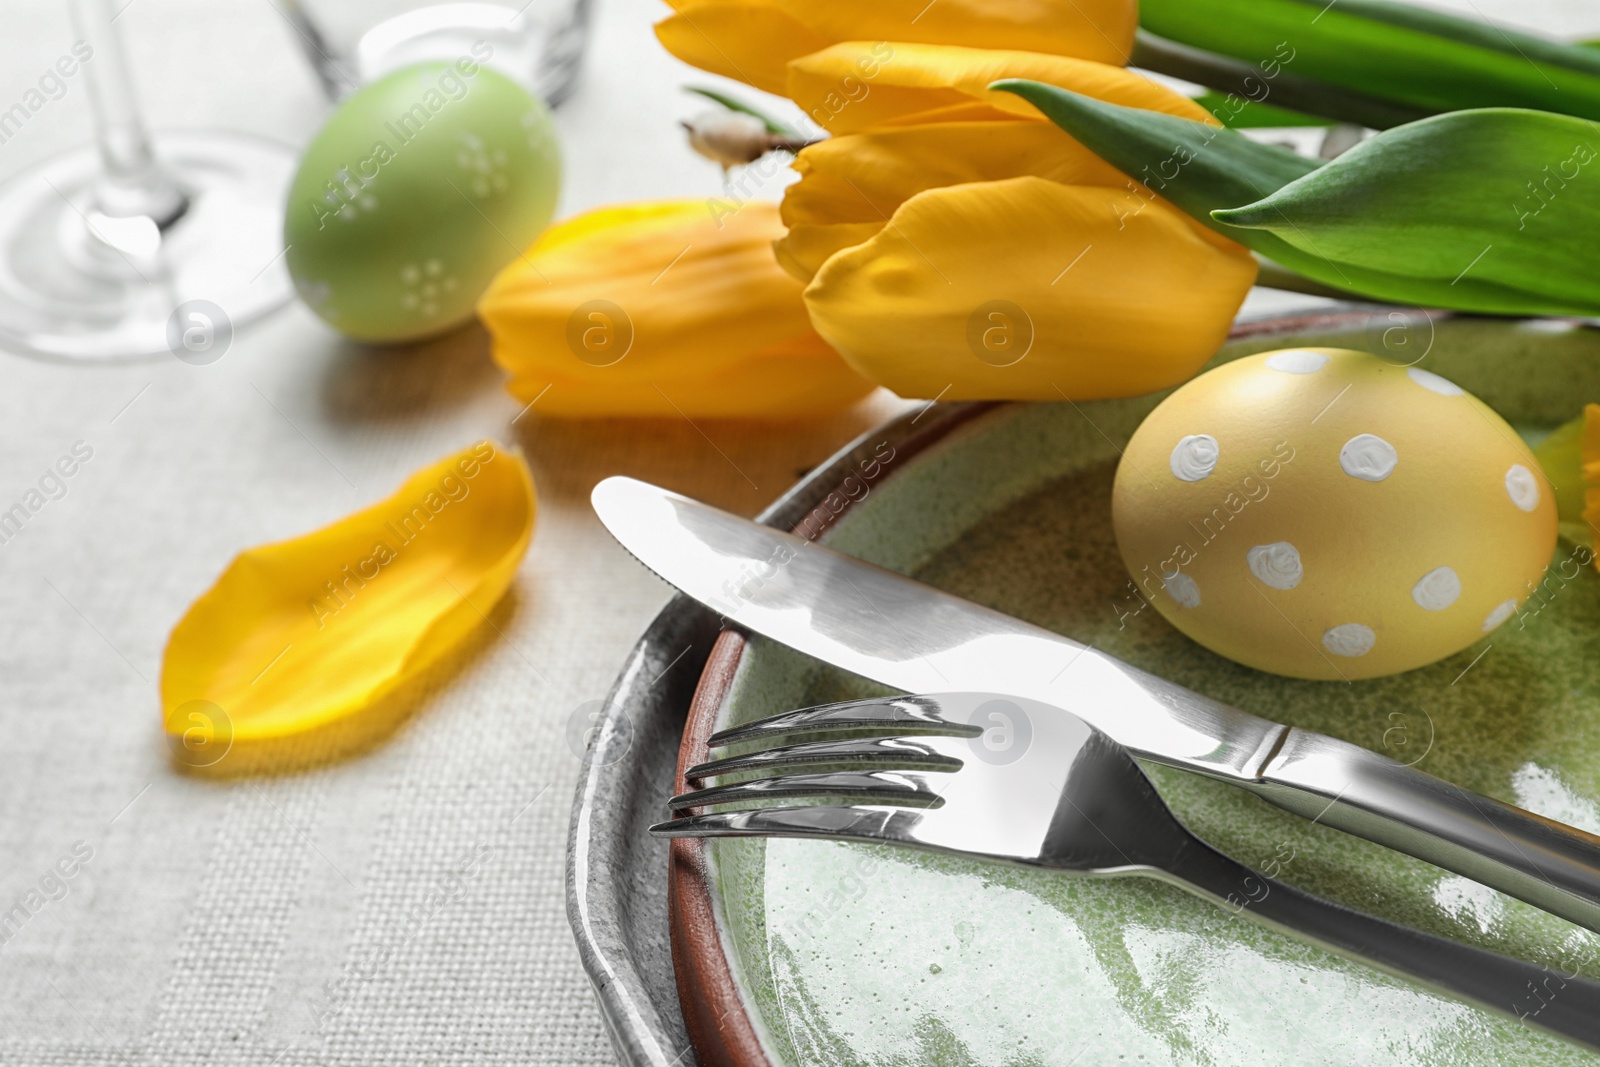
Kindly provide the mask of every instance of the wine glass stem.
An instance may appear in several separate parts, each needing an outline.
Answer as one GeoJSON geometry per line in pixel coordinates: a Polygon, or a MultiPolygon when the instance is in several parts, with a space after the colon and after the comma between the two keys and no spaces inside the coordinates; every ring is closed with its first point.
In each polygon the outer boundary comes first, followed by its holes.
{"type": "Polygon", "coordinates": [[[92,60],[83,66],[104,171],[95,191],[98,210],[114,217],[147,216],[164,228],[183,214],[189,201],[179,183],[160,164],[154,155],[133,91],[131,79],[114,20],[113,0],[71,0],[72,18],[77,32],[92,49],[92,60]]]}

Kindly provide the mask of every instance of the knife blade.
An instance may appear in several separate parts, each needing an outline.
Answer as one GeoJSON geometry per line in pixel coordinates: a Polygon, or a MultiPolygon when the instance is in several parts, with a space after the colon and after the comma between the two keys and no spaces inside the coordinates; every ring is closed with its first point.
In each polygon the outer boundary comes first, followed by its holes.
{"type": "Polygon", "coordinates": [[[1044,701],[1083,718],[1147,760],[1196,772],[1247,789],[1279,807],[1417,857],[1510,894],[1588,928],[1600,931],[1600,837],[1470,791],[1342,740],[1275,722],[1215,701],[1051,631],[956,597],[918,581],[635,479],[611,476],[597,485],[590,500],[603,525],[644,565],[736,626],[871,680],[911,693],[963,690],[993,691],[1044,701]]]}

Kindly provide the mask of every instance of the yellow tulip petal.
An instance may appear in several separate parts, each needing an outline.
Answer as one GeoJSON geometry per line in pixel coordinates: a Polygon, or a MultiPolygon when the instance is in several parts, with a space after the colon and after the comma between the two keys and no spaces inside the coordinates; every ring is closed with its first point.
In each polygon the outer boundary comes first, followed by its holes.
{"type": "Polygon", "coordinates": [[[776,204],[765,202],[734,203],[698,199],[635,204],[597,210],[554,226],[494,280],[479,304],[479,314],[494,335],[494,357],[508,370],[519,374],[531,361],[551,370],[586,377],[588,371],[609,370],[600,380],[644,380],[692,365],[706,371],[732,363],[767,345],[807,332],[809,325],[796,283],[773,264],[769,243],[784,233],[776,204]],[[608,330],[599,301],[614,305],[608,330]]]}
{"type": "Polygon", "coordinates": [[[656,25],[657,36],[672,54],[696,66],[781,95],[786,90],[784,63],[842,41],[883,40],[1059,54],[1119,66],[1128,61],[1137,21],[1135,0],[942,0],[932,5],[923,0],[876,0],[866,5],[857,0],[668,0],[675,13],[656,25]]]}
{"type": "Polygon", "coordinates": [[[988,90],[988,84],[1003,78],[1030,78],[1112,103],[1161,112],[1211,124],[1217,121],[1195,102],[1156,83],[1147,76],[1107,64],[1044,53],[881,41],[846,41],[791,61],[786,92],[817,124],[835,134],[856,132],[888,122],[979,102],[999,113],[1044,121],[1037,109],[1016,95],[988,90]]]}
{"type": "Polygon", "coordinates": [[[1137,4],[1132,0],[939,0],[932,4],[925,0],[776,0],[776,6],[823,36],[836,40],[908,40],[935,44],[1054,53],[1120,65],[1128,61],[1137,24],[1137,4]]]}
{"type": "Polygon", "coordinates": [[[384,700],[477,627],[509,586],[530,541],[536,512],[533,483],[524,460],[485,441],[416,472],[389,498],[310,534],[244,551],[174,627],[165,652],[160,688],[166,728],[180,762],[203,768],[206,743],[230,767],[254,765],[274,747],[315,738],[319,752],[338,753],[369,743],[395,725],[384,700]],[[220,746],[226,728],[233,750],[220,746]]]}
{"type": "Polygon", "coordinates": [[[512,377],[507,387],[525,403],[540,398],[540,414],[592,416],[673,413],[667,395],[688,415],[812,415],[828,396],[827,409],[840,409],[871,389],[826,346],[811,327],[798,282],[775,261],[771,243],[785,233],[775,203],[687,200],[628,205],[591,212],[551,228],[527,253],[496,278],[479,304],[479,313],[493,336],[493,356],[512,377]],[[759,364],[785,361],[759,389],[749,386],[759,364]]]}
{"type": "Polygon", "coordinates": [[[782,239],[774,242],[773,251],[780,266],[801,283],[809,283],[823,263],[834,254],[867,241],[881,230],[888,220],[884,219],[877,222],[837,223],[825,223],[797,222],[782,239]]]}
{"type": "Polygon", "coordinates": [[[1042,116],[1018,114],[998,110],[983,101],[963,96],[959,102],[944,106],[891,117],[876,125],[873,129],[880,129],[940,123],[973,122],[1020,121],[1040,122],[1042,116]]]}
{"type": "Polygon", "coordinates": [[[802,149],[794,164],[803,181],[787,190],[781,211],[785,223],[792,226],[796,218],[842,221],[881,221],[910,196],[927,189],[970,182],[998,180],[1030,174],[1066,184],[1127,187],[1128,177],[1052,125],[1020,121],[996,122],[958,122],[890,127],[830,138],[802,149]]]}
{"type": "Polygon", "coordinates": [[[1194,374],[1221,344],[1256,274],[1256,264],[1244,250],[1227,251],[1204,239],[1178,211],[1156,200],[1130,212],[1125,190],[1069,185],[1029,176],[929,190],[909,198],[877,236],[828,259],[804,293],[817,330],[860,372],[905,397],[961,399],[1087,399],[1136,395],[1179,383],[1194,374]]]}
{"type": "Polygon", "coordinates": [[[910,196],[928,189],[971,182],[998,180],[1030,174],[1071,185],[1130,186],[1129,178],[1051,124],[1026,121],[966,122],[884,127],[831,138],[803,149],[794,163],[802,179],[786,190],[780,213],[789,231],[775,246],[781,262],[794,275],[808,281],[829,256],[870,238],[910,196]]]}
{"type": "Polygon", "coordinates": [[[623,417],[742,419],[805,419],[835,413],[872,391],[876,386],[856,373],[815,333],[767,348],[710,376],[700,374],[665,376],[648,383],[627,382],[602,390],[581,382],[532,380],[510,383],[514,393],[541,395],[537,410],[547,416],[562,418],[623,417]]]}
{"type": "Polygon", "coordinates": [[[677,58],[710,72],[739,80],[765,91],[782,95],[786,85],[786,64],[793,59],[828,46],[839,38],[820,36],[771,4],[728,0],[697,2],[674,3],[675,13],[655,25],[655,33],[665,48],[677,58]]]}

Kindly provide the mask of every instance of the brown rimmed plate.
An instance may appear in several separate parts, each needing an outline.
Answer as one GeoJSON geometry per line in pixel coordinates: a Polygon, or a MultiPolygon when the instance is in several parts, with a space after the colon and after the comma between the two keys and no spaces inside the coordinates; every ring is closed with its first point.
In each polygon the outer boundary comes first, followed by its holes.
{"type": "MultiPolygon", "coordinates": [[[[684,1063],[690,1039],[701,1064],[907,1063],[1130,1062],[1234,1062],[1293,1049],[1303,1062],[1586,1062],[1581,1055],[1508,1022],[1461,1007],[1251,926],[1154,883],[1031,879],[1006,869],[819,842],[675,842],[670,852],[643,834],[714,727],[791,706],[871,691],[786,650],[718,629],[718,619],[680,599],[663,611],[632,656],[608,707],[575,808],[569,910],[619,1047],[628,1063],[684,1063]],[[654,689],[642,686],[689,643],[697,647],[654,689]]],[[[1118,443],[1160,397],[1079,405],[954,405],[911,414],[864,437],[807,478],[762,518],[773,525],[802,526],[841,548],[1069,633],[1244,707],[1412,758],[1466,785],[1580,822],[1596,814],[1600,744],[1585,763],[1589,705],[1600,708],[1600,655],[1600,594],[1590,573],[1450,687],[1450,678],[1484,649],[1396,680],[1336,688],[1269,678],[1223,662],[1176,637],[1152,612],[1119,627],[1113,604],[1124,576],[1108,538],[1104,501],[1118,443]],[[1565,720],[1528,710],[1556,704],[1565,720]]],[[[1286,879],[1401,921],[1592,972],[1587,942],[1571,928],[1430,867],[1285,815],[1224,787],[1158,771],[1158,785],[1194,828],[1255,864],[1277,862],[1286,879]]],[[[1521,428],[1553,424],[1600,390],[1600,344],[1592,332],[1563,326],[1353,310],[1240,327],[1221,358],[1301,344],[1370,348],[1393,355],[1396,327],[1432,369],[1481,395],[1521,428]]]]}

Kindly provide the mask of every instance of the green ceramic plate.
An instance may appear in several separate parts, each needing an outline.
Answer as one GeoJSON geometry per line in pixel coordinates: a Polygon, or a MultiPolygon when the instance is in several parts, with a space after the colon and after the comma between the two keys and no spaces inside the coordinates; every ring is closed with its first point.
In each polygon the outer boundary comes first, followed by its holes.
{"type": "MultiPolygon", "coordinates": [[[[745,839],[713,842],[711,894],[735,984],[770,1062],[787,1065],[1352,1064],[1568,1064],[1600,1061],[1514,1020],[1458,1004],[1272,931],[1164,884],[1141,878],[1091,879],[872,846],[745,839]]],[[[1159,397],[1112,402],[1003,406],[969,423],[883,479],[828,532],[830,545],[1055,630],[1248,711],[1347,739],[1488,794],[1600,833],[1600,576],[1591,569],[1537,591],[1520,616],[1457,657],[1402,676],[1352,684],[1286,680],[1239,667],[1186,640],[1150,609],[1127,618],[1127,577],[1114,545],[1108,506],[1118,450],[1159,397]]],[[[1161,768],[1149,768],[1163,795],[1191,829],[1229,853],[1305,889],[1406,924],[1600,978],[1600,938],[1448,872],[1282,812],[1234,788],[1161,768]]],[[[1600,398],[1600,332],[1458,319],[1439,322],[1422,366],[1459,382],[1532,437],[1576,415],[1584,398],[1600,398]]],[[[761,639],[748,646],[718,716],[723,726],[777,711],[882,691],[761,639]]],[[[1369,347],[1371,330],[1326,329],[1234,342],[1221,358],[1303,343],[1369,347]]],[[[1537,1010],[1533,992],[1506,1012],[1537,1010]]]]}

